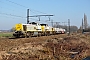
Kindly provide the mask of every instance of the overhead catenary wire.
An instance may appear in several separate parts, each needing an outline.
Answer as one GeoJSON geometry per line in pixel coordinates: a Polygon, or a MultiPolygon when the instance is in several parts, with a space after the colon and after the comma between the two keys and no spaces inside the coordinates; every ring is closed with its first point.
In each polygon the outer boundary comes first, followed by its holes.
{"type": "MultiPolygon", "coordinates": [[[[23,7],[23,8],[28,8],[28,7],[22,5],[9,0],[5,0],[13,4],[23,7]]],[[[23,18],[22,16],[18,16],[13,14],[1,13],[0,14],[8,15],[8,16],[20,17],[23,18]]],[[[43,13],[43,14],[47,14],[36,10],[31,10],[31,8],[30,8],[30,12],[31,12],[35,14],[37,12],[37,13],[43,13]],[[36,11],[36,12],[35,11],[36,11]]],[[[5,4],[8,4],[2,1],[0,1],[1,2],[5,4]]],[[[11,10],[11,9],[7,8],[8,10],[11,10]]],[[[37,19],[33,19],[33,20],[37,20],[37,19]]],[[[12,10],[12,11],[15,11],[15,10],[12,10]]],[[[11,4],[10,6],[12,6],[11,4]]],[[[1,7],[2,9],[3,7],[1,7]]],[[[32,19],[31,17],[30,19],[32,19]]],[[[26,17],[25,17],[26,18],[26,17]]]]}
{"type": "MultiPolygon", "coordinates": [[[[28,9],[29,8],[25,6],[15,2],[9,0],[5,0],[11,3],[15,4],[24,8],[28,9]]],[[[33,12],[35,11],[36,12],[44,14],[48,14],[47,13],[41,12],[30,8],[30,11],[33,12]]]]}
{"type": "MultiPolygon", "coordinates": [[[[7,13],[0,13],[2,17],[3,16],[3,17],[6,17],[6,16],[12,16],[13,17],[14,16],[14,18],[16,17],[16,18],[22,18],[22,19],[26,19],[26,17],[18,16],[16,15],[7,14],[7,13]],[[3,15],[4,15],[4,16],[3,15]],[[6,16],[5,16],[6,15],[6,16]]],[[[39,19],[29,18],[33,20],[38,20],[39,19]]],[[[11,17],[10,17],[11,18],[11,17]]]]}
{"type": "MultiPolygon", "coordinates": [[[[0,0],[0,3],[3,3],[4,5],[8,5],[10,7],[11,6],[12,7],[18,8],[18,10],[10,8],[0,5],[0,7],[1,9],[8,10],[13,12],[18,12],[19,11],[19,13],[24,13],[22,8],[22,10],[19,10],[19,8],[11,4],[7,3],[0,0]]],[[[21,8],[20,9],[21,9],[21,8]]]]}
{"type": "Polygon", "coordinates": [[[7,15],[3,14],[4,15],[0,14],[0,17],[4,18],[2,17],[7,18],[8,18],[12,19],[10,18],[15,19],[27,19],[25,18],[24,18],[12,16],[7,15]]]}
{"type": "MultiPolygon", "coordinates": [[[[9,0],[5,0],[13,4],[20,6],[24,8],[29,8],[25,6],[15,2],[9,0]]],[[[41,12],[30,8],[30,12],[34,13],[38,12],[39,13],[46,14],[48,13],[41,12]]]]}
{"type": "Polygon", "coordinates": [[[11,16],[23,18],[27,18],[28,17],[24,17],[16,15],[5,13],[1,13],[0,11],[0,14],[11,16]]]}
{"type": "MultiPolygon", "coordinates": [[[[14,12],[18,12],[15,10],[4,7],[6,8],[3,7],[0,7],[1,9],[5,9],[5,8],[10,11],[14,12]]],[[[23,12],[19,11],[21,12],[19,13],[25,13],[23,12]]]]}
{"type": "MultiPolygon", "coordinates": [[[[1,14],[9,16],[17,17],[22,18],[26,18],[28,17],[24,17],[12,14],[4,13],[0,13],[1,14]]],[[[12,1],[8,0],[5,1],[9,1],[7,2],[20,6],[27,9],[28,7],[25,6],[12,1]]],[[[38,12],[37,13],[47,14],[48,13],[41,12],[30,8],[30,12],[34,13],[38,12]]],[[[33,20],[39,20],[37,19],[29,18],[33,20]]],[[[13,9],[12,11],[14,11],[13,9]]],[[[2,8],[3,8],[3,7],[2,6],[2,8]]]]}
{"type": "Polygon", "coordinates": [[[9,0],[5,0],[7,1],[14,4],[21,6],[25,8],[29,8],[27,7],[22,5],[9,0]]]}
{"type": "Polygon", "coordinates": [[[42,12],[32,9],[29,10],[32,12],[37,12],[37,13],[48,14],[43,12],[42,12]]]}

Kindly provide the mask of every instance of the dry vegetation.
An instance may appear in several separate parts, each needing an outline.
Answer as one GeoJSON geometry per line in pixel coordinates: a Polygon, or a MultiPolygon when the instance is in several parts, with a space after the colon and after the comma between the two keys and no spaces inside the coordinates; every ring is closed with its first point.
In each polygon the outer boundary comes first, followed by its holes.
{"type": "Polygon", "coordinates": [[[80,59],[87,57],[85,56],[90,56],[90,34],[80,35],[82,34],[73,34],[70,36],[65,35],[61,34],[63,35],[59,35],[45,36],[40,37],[24,38],[12,39],[4,38],[0,38],[0,60],[2,59],[3,60],[82,60],[80,59]]]}

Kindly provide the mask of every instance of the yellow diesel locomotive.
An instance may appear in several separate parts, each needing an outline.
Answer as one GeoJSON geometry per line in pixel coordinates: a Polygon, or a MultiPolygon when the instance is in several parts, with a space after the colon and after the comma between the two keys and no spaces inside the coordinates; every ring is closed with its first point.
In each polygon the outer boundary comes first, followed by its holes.
{"type": "Polygon", "coordinates": [[[28,24],[24,24],[20,23],[15,25],[15,32],[13,34],[14,37],[28,37],[35,36],[48,35],[55,34],[56,33],[55,28],[51,27],[46,24],[41,24],[34,22],[32,22],[28,24]]]}

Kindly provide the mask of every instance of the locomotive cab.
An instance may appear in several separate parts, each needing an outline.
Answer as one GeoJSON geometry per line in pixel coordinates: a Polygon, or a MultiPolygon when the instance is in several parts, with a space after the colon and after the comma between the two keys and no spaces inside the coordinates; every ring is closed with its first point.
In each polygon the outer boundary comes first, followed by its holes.
{"type": "Polygon", "coordinates": [[[48,24],[40,24],[41,26],[43,36],[44,35],[50,35],[49,27],[48,24]]]}
{"type": "Polygon", "coordinates": [[[15,32],[13,34],[14,37],[24,37],[25,33],[27,29],[26,25],[24,24],[18,23],[20,24],[16,24],[15,27],[15,32]]]}

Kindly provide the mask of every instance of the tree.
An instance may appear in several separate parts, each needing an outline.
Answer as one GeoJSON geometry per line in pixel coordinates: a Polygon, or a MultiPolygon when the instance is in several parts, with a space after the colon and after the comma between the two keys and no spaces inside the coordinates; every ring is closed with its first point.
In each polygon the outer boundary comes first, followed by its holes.
{"type": "Polygon", "coordinates": [[[84,12],[84,29],[87,29],[88,26],[87,21],[87,17],[84,12]]]}

